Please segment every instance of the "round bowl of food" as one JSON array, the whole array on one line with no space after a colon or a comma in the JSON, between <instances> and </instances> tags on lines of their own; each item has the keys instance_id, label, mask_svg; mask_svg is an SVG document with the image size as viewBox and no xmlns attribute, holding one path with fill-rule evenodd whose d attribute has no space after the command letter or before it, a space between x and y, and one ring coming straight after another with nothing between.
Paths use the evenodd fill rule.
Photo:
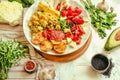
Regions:
<instances>
[{"instance_id":1,"label":"round bowl of food","mask_svg":"<svg viewBox=\"0 0 120 80\"><path fill-rule=\"evenodd\" d=\"M29 73L35 72L37 69L37 63L35 61L31 60L30 60L26 62L24 66L25 71L27 71Z\"/></svg>"},{"instance_id":2,"label":"round bowl of food","mask_svg":"<svg viewBox=\"0 0 120 80\"><path fill-rule=\"evenodd\" d=\"M23 29L25 36L28 41L34 48L43 53L50 55L66 55L72 53L81 48L85 44L89 37L91 33L91 24L89 15L85 9L83 8L81 4L75 1L65 0L58 0L54 2L54 0L52 0L49 2L46 0L38 0L40 1L36 1L27 11L24 17L23 24Z\"/></svg>"}]
</instances>

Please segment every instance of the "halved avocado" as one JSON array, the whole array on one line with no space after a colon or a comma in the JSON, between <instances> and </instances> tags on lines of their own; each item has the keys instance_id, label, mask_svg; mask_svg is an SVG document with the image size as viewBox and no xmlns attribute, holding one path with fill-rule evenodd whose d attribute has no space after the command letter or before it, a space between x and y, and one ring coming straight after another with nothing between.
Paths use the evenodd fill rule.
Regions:
<instances>
[{"instance_id":1,"label":"halved avocado","mask_svg":"<svg viewBox=\"0 0 120 80\"><path fill-rule=\"evenodd\" d=\"M114 30L112 32L108 38L104 47L104 49L108 51L118 46L120 46L120 27L119 27Z\"/></svg>"}]
</instances>

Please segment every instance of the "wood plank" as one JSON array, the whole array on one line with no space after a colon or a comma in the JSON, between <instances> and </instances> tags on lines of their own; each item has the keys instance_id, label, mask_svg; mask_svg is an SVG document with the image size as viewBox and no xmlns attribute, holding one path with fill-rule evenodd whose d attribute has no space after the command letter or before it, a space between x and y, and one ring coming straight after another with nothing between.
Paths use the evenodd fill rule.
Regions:
<instances>
[{"instance_id":1,"label":"wood plank","mask_svg":"<svg viewBox=\"0 0 120 80\"><path fill-rule=\"evenodd\" d=\"M24 71L25 72L9 72L8 75L8 79L35 79L36 77L36 73L34 73L30 74Z\"/></svg>"}]
</instances>

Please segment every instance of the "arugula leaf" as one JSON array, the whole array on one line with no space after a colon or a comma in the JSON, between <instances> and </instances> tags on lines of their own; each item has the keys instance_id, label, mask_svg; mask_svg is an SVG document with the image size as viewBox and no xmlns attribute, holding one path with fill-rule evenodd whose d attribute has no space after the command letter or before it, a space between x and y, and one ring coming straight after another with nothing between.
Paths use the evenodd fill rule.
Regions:
<instances>
[{"instance_id":1,"label":"arugula leaf","mask_svg":"<svg viewBox=\"0 0 120 80\"><path fill-rule=\"evenodd\" d=\"M11 40L5 41L0 40L0 80L5 80L7 78L9 69L13 66L12 65L16 63L19 58L20 60L20 58L25 56L25 53L29 53L27 52L29 51L27 46L25 45L23 45L19 42L15 40Z\"/></svg>"}]
</instances>

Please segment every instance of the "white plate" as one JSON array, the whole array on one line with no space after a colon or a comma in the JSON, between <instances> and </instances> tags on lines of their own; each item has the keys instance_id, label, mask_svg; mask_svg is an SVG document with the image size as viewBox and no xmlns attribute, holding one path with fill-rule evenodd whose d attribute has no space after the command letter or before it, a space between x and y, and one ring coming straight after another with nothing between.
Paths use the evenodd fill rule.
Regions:
<instances>
[{"instance_id":1,"label":"white plate","mask_svg":"<svg viewBox=\"0 0 120 80\"><path fill-rule=\"evenodd\" d=\"M83 46L85 44L89 37L91 32L91 24L89 15L85 9L80 5L82 4L77 3L77 2L72 0L68 0L68 2L70 5L70 6L74 7L78 6L81 10L82 8L82 14L84 17L84 18L89 20L89 22L84 24L85 26L84 25L85 34L82 39L80 44L78 45L74 48L67 47L67 48L64 53L60 54L55 53L54 51L44 52L45 54L54 55L64 55L69 54L77 50ZM35 11L37 10L38 4L39 2L44 0L38 0L40 1L37 1L27 10L27 11L24 17L23 24L23 29L25 36L31 45L36 49L40 51L41 51L39 45L34 45L31 41L31 31L28 25L28 23L30 19L30 18ZM59 4L57 2L59 1L57 1L54 5ZM54 4L50 4L52 5ZM45 0L44 1L47 1Z\"/></svg>"}]
</instances>

